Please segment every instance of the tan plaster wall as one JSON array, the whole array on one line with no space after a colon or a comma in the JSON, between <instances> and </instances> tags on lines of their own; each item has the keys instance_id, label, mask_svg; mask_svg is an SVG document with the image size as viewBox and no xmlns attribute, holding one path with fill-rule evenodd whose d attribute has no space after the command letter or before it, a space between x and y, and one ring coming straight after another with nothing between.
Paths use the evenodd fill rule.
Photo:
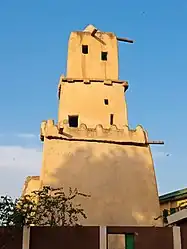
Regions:
<instances>
[{"instance_id":1,"label":"tan plaster wall","mask_svg":"<svg viewBox=\"0 0 187 249\"><path fill-rule=\"evenodd\" d=\"M58 139L50 139L45 138L43 152L43 164L41 174L41 180L44 185L50 185L54 187L64 186L66 191L70 187L76 188L83 193L90 194L92 197L87 199L81 198L80 201L86 212L88 219L82 224L97 225L155 225L154 219L160 215L160 208L152 159L149 147L132 146L92 142L65 141Z\"/></svg>"},{"instance_id":2,"label":"tan plaster wall","mask_svg":"<svg viewBox=\"0 0 187 249\"><path fill-rule=\"evenodd\" d=\"M169 210L171 208L175 208L180 206L181 207L184 205L186 205L187 199L183 199L176 201L177 200L169 201L165 202L160 204L161 211L165 210L163 209L167 209Z\"/></svg>"},{"instance_id":3,"label":"tan plaster wall","mask_svg":"<svg viewBox=\"0 0 187 249\"><path fill-rule=\"evenodd\" d=\"M68 47L67 70L67 77L74 78L95 78L114 79L118 79L118 43L116 37L113 33L107 33L97 32L94 38L90 32L72 32L70 35ZM108 57L107 61L101 61L101 51L108 52ZM82 54L82 45L88 45L88 54Z\"/></svg>"},{"instance_id":4,"label":"tan plaster wall","mask_svg":"<svg viewBox=\"0 0 187 249\"><path fill-rule=\"evenodd\" d=\"M161 211L163 211L164 209L168 209L167 210L173 207L172 203L171 202L167 202L165 203L161 203L160 206Z\"/></svg>"},{"instance_id":5,"label":"tan plaster wall","mask_svg":"<svg viewBox=\"0 0 187 249\"><path fill-rule=\"evenodd\" d=\"M68 120L68 115L79 115L79 125L82 123L86 124L88 128L95 128L96 125L101 124L103 127L108 128L110 127L110 114L114 114L113 122L119 129L124 127L128 123L127 118L127 111L125 98L124 93L124 87L120 84L106 85L100 82L94 82L90 84L85 84L82 82L76 82L72 83L65 83L61 84L58 121L59 122L63 123L64 120ZM104 99L108 99L109 104L105 106Z\"/></svg>"},{"instance_id":6,"label":"tan plaster wall","mask_svg":"<svg viewBox=\"0 0 187 249\"><path fill-rule=\"evenodd\" d=\"M160 206L162 212L164 209L170 210L168 209L172 208L176 208L177 206L177 202L175 201L170 201L172 202L161 203Z\"/></svg>"}]
</instances>

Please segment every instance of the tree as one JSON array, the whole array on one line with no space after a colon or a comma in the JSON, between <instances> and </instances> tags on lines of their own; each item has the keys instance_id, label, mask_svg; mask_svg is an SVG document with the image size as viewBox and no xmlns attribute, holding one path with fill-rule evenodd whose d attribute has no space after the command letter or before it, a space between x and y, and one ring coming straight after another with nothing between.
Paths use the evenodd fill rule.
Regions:
<instances>
[{"instance_id":1,"label":"tree","mask_svg":"<svg viewBox=\"0 0 187 249\"><path fill-rule=\"evenodd\" d=\"M46 186L41 189L42 190L34 191L29 195L26 195L20 198L13 201L13 199L7 196L1 196L0 203L0 226L14 226L21 227L25 225L42 226L74 226L79 225L79 218L87 219L86 215L83 209L80 204L76 204L76 199L78 196L85 197L89 197L91 196L81 193L76 189L72 190L70 187L68 194L65 194L63 188L54 189L50 187Z\"/></svg>"}]
</instances>

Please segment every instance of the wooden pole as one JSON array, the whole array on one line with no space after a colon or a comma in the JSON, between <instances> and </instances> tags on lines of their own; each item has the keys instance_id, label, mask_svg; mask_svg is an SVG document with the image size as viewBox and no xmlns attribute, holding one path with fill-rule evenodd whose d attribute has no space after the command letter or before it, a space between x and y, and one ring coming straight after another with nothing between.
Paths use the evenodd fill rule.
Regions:
<instances>
[{"instance_id":1,"label":"wooden pole","mask_svg":"<svg viewBox=\"0 0 187 249\"><path fill-rule=\"evenodd\" d=\"M126 38L123 38L117 37L117 40L120 41L130 43L134 43L134 41L130 39Z\"/></svg>"},{"instance_id":2,"label":"wooden pole","mask_svg":"<svg viewBox=\"0 0 187 249\"><path fill-rule=\"evenodd\" d=\"M149 141L146 143L151 144L162 144L163 146L164 142L165 141Z\"/></svg>"}]
</instances>

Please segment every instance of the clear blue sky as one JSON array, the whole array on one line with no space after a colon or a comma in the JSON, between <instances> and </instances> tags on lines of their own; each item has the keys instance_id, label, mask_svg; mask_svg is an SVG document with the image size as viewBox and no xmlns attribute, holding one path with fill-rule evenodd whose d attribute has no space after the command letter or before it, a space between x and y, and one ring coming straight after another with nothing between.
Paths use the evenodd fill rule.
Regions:
<instances>
[{"instance_id":1,"label":"clear blue sky","mask_svg":"<svg viewBox=\"0 0 187 249\"><path fill-rule=\"evenodd\" d=\"M41 146L38 137L41 119L57 119L57 100L56 95L59 76L65 72L68 35L73 30L82 30L86 25L91 23L101 30L115 32L118 36L132 38L137 42L133 45L127 44L120 44L120 78L128 80L130 87L127 93L129 123L132 128L141 123L149 133L150 140L165 140L165 146L152 146L160 194L187 186L186 176L187 170L187 118L187 1L183 0L150 1L150 0L87 1L39 0L26 1L20 0L0 0L0 80L1 84L0 97L0 192L6 192L12 194L18 194L22 185L24 178L27 174L39 174L40 168L40 154ZM11 185L6 181L7 177L11 178ZM166 156L167 152L171 156Z\"/></svg>"}]
</instances>

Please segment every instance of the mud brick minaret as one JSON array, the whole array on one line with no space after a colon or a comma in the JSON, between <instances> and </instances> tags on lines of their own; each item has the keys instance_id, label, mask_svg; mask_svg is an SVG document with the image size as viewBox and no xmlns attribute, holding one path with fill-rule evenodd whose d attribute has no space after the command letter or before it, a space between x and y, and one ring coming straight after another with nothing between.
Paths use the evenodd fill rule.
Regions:
<instances>
[{"instance_id":1,"label":"mud brick minaret","mask_svg":"<svg viewBox=\"0 0 187 249\"><path fill-rule=\"evenodd\" d=\"M58 90L59 104L57 125L52 119L41 123L41 139L43 143L43 159L41 171L41 175L37 178L30 177L26 182L24 189L24 193L46 185L57 187L63 186L66 190L70 187L77 188L84 193L90 194L91 198L82 200L82 205L89 218L82 223L88 225L160 225L160 221L156 219L160 214L159 200L153 162L147 133L141 126L137 126L135 130L131 130L128 125L127 110L125 95L129 83L118 78L118 41L131 41L116 37L115 33L101 32L90 24L84 31L72 32L69 39L66 76L61 76L59 81Z\"/></svg>"}]
</instances>

